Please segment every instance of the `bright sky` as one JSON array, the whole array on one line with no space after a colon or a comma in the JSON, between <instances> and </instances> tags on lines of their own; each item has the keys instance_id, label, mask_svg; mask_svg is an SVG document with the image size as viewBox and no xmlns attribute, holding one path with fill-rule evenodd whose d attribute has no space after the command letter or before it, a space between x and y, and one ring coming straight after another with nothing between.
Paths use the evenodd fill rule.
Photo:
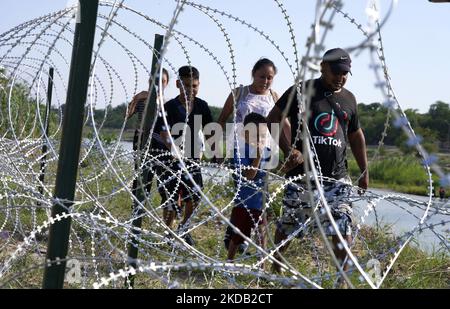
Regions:
<instances>
[{"instance_id":1,"label":"bright sky","mask_svg":"<svg viewBox=\"0 0 450 309\"><path fill-rule=\"evenodd\" d=\"M392 83L402 108L416 108L421 112L426 112L431 104L439 100L450 103L449 81L450 61L448 56L450 49L450 3L435 4L424 0L399 0L393 13L382 31L383 42ZM261 57L267 57L273 60L279 68L273 87L277 92L282 93L293 83L293 77L286 63L275 48L252 30L225 17L216 15L229 36L236 57L237 73L237 84L247 84L251 82L251 67ZM195 0L195 2L225 11L243 19L267 33L281 48L293 64L293 49L286 23L280 10L273 0ZM223 34L212 20L189 5L181 14L176 29L190 36L208 48L220 61L231 77L231 63L230 54ZM223 73L210 56L193 44L183 40L192 63L201 72L201 87L199 96L215 106L222 106L230 90ZM0 23L0 34L25 21L64 8L72 0L0 0L2 16ZM383 100L379 90L374 87L375 80L373 72L370 68L370 55L365 51L357 55L353 54L353 74L346 85L356 96L358 101L365 103L379 102ZM301 56L305 52L305 43L313 22L316 0L284 0L283 3L290 17L295 31L297 48ZM131 62L120 48L110 40L102 49L102 54L117 70L127 85L127 93L117 90L114 104L120 103L133 94L134 75ZM326 48L354 46L363 40L361 33L338 14L333 20L334 28L327 36L325 43ZM125 0L124 4L165 24L170 21L176 2L172 0ZM164 33L144 19L121 9L117 20L151 44L155 33ZM150 66L151 59L146 60L149 48L114 25L110 30L128 48ZM365 27L368 20L366 13L367 0L346 0L342 9ZM187 60L178 45L172 40L166 58L176 67L186 64ZM174 72L170 72L172 80L165 96L170 98L177 94L174 84ZM147 86L144 71L140 68L138 91ZM382 16L386 13L391 1L379 0ZM107 16L109 9L102 7L101 12ZM70 60L70 49L65 56ZM97 74L106 74L100 68ZM104 26L103 18L98 24Z\"/></svg>"}]
</instances>

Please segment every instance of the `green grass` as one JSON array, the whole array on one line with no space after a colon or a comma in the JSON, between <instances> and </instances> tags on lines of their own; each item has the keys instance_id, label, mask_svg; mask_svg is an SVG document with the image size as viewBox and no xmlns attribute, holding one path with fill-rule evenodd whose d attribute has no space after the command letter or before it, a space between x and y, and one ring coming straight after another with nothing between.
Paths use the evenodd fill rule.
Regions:
<instances>
[{"instance_id":1,"label":"green grass","mask_svg":"<svg viewBox=\"0 0 450 309\"><path fill-rule=\"evenodd\" d=\"M424 168L421 164L421 160L417 156L409 154L403 154L397 149L392 147L382 151L376 160L369 162L369 169L370 187L386 189L398 192L420 195L428 195L428 177ZM360 173L359 169L354 158L350 155L349 166L350 175L354 178L358 177ZM450 156L441 154L438 161L439 165L443 167L444 172L450 172ZM432 174L434 186L439 186L439 179L436 174ZM369 147L368 152L369 161L373 156L374 147ZM447 189L446 196L450 197L450 190Z\"/></svg>"}]
</instances>

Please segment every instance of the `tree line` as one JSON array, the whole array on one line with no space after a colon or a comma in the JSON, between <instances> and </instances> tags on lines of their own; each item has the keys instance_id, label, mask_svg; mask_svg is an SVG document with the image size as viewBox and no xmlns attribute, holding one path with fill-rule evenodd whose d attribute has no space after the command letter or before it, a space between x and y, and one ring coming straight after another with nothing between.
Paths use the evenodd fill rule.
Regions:
<instances>
[{"instance_id":1,"label":"tree line","mask_svg":"<svg viewBox=\"0 0 450 309\"><path fill-rule=\"evenodd\" d=\"M450 152L450 104L438 100L436 103L430 105L428 112L424 113L419 113L417 109L406 109L405 114L416 134L420 136L422 140L422 145L430 152L443 151ZM381 139L385 125L388 109L379 103L366 104L360 103L358 107L361 125L365 133L367 145L377 145ZM395 121L392 116L384 140L384 145L391 145L396 146L407 152L411 151L407 146L407 137L401 130L395 126Z\"/></svg>"}]
</instances>

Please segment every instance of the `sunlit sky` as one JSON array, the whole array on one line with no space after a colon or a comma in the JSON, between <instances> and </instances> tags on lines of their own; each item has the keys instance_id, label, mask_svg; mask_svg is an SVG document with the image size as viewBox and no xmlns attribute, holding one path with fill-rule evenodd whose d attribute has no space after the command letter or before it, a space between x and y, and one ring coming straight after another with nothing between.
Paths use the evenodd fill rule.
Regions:
<instances>
[{"instance_id":1,"label":"sunlit sky","mask_svg":"<svg viewBox=\"0 0 450 309\"><path fill-rule=\"evenodd\" d=\"M417 109L421 112L426 112L431 104L439 100L450 103L450 58L450 3L435 4L425 0L399 0L390 18L382 30L383 43L392 84L402 107ZM247 84L251 82L251 67L261 57L268 57L276 63L279 69L273 87L279 93L283 92L293 83L293 75L277 50L252 30L227 18L217 15L231 41L236 58L237 74L237 84ZM197 0L194 2L228 12L243 19L267 33L280 47L293 64L293 49L286 23L280 10L273 0ZM194 8L187 6L180 16L176 29L200 42L217 56L231 77L231 60L229 51L223 34L212 20ZM186 48L193 65L199 69L201 74L201 87L199 96L215 106L222 106L230 89L224 74L210 56L193 44L185 41ZM0 0L0 9L2 16L0 23L0 33L30 19L64 8L73 1L61 0ZM384 101L380 91L374 87L375 80L373 72L369 67L371 61L369 52L365 50L357 54L352 54L353 62L352 68L353 74L346 85L357 97L358 102L368 103ZM305 53L305 41L311 31L316 1L310 0L282 0L295 30L297 48L300 54ZM325 39L326 49L337 46L348 47L358 44L364 38L358 30L338 14L333 20L334 26ZM177 2L172 0L124 0L125 5L168 25ZM119 92L114 104L118 104L129 98L133 93L134 76L131 72L131 64L121 52L106 44L102 52L119 71L124 81L130 88L126 95ZM122 10L118 14L117 20L152 44L156 28L142 18ZM344 1L343 11L347 12L358 22L365 26L368 20L366 13L367 0ZM176 67L186 64L186 57L177 44L172 42L166 57ZM121 42L134 53L141 55L142 44L138 46L129 34L120 36ZM175 72L170 72L172 80L166 94L168 98L178 93L174 83ZM391 1L380 0L381 16L385 15ZM146 89L146 79L144 75L139 75L138 90ZM118 31L116 26L112 26L111 32ZM107 15L108 9L103 8L102 12ZM70 52L66 55L70 60ZM105 21L98 23L103 26ZM151 59L146 63L151 64Z\"/></svg>"}]
</instances>

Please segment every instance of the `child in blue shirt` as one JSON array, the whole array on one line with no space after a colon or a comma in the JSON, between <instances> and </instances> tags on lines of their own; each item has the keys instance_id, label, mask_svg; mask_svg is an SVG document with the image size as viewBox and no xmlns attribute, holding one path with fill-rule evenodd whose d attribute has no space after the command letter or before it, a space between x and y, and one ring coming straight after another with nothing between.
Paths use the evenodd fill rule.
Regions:
<instances>
[{"instance_id":1,"label":"child in blue shirt","mask_svg":"<svg viewBox=\"0 0 450 309\"><path fill-rule=\"evenodd\" d=\"M250 113L245 117L244 122L245 143L239 152L239 157L236 148L234 155L234 163L236 167L240 164L242 172L241 183L235 201L235 205L231 214L230 222L246 236L250 237L252 228L258 227L257 240L260 246L265 248L266 244L265 230L266 222L265 214L262 212L263 204L264 184L266 172L261 169L261 162L269 159L263 158L264 144L264 139L267 133L266 118L258 113ZM244 241L244 239L230 227L228 227L225 242L228 252L228 260L233 260L237 250ZM239 176L235 176L234 179L238 185Z\"/></svg>"}]
</instances>

